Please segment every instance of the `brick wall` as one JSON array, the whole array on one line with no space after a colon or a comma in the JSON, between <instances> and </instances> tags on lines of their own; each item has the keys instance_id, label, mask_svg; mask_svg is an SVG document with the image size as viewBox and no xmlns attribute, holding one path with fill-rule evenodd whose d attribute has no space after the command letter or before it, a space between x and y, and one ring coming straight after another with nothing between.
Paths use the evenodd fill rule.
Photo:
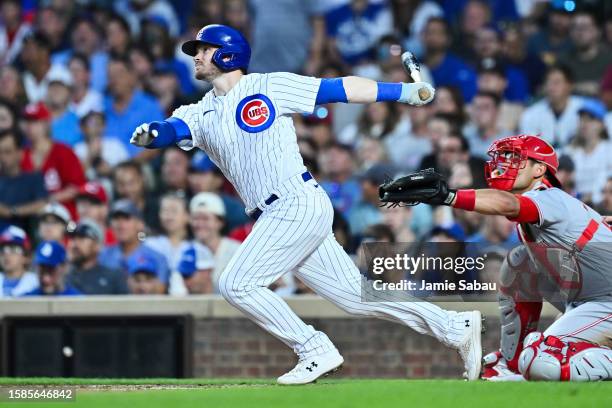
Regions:
<instances>
[{"instance_id":1,"label":"brick wall","mask_svg":"<svg viewBox=\"0 0 612 408\"><path fill-rule=\"evenodd\" d=\"M461 361L457 353L445 347L431 337L419 334L401 325L375 319L327 318L323 319L304 319L310 324L326 333L339 349L345 358L344 368L337 376L360 377L403 377L420 378L443 377L457 378L463 371ZM293 351L245 318L202 318L196 320L194 331L194 377L277 377L290 369L297 363ZM483 347L486 353L499 347L499 322L494 318L489 317L486 322L487 330L483 338ZM553 319L545 318L541 323L546 327Z\"/></svg>"},{"instance_id":2,"label":"brick wall","mask_svg":"<svg viewBox=\"0 0 612 408\"><path fill-rule=\"evenodd\" d=\"M115 296L0 299L0 320L4 316L38 316L42 317L91 316L140 316L193 315L193 374L197 377L276 377L295 366L296 359L291 350L248 320L218 295L203 295L180 298L165 296ZM420 335L401 325L374 319L351 318L344 312L319 297L306 295L287 299L289 306L305 321L328 334L345 358L344 368L339 375L357 377L405 377L420 378L439 377L458 378L463 370L458 355L428 336ZM484 336L484 350L488 352L498 348L499 337L498 306L496 302L482 303L454 302L437 304L442 308L460 311L479 309L486 318L487 331ZM558 313L552 306L544 303L541 327L546 327Z\"/></svg>"}]
</instances>

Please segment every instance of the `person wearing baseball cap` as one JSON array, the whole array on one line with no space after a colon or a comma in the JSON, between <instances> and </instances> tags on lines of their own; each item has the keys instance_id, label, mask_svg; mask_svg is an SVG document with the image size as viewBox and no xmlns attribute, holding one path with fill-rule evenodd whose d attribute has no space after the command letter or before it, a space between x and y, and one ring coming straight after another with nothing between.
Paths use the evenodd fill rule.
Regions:
<instances>
[{"instance_id":1,"label":"person wearing baseball cap","mask_svg":"<svg viewBox=\"0 0 612 408\"><path fill-rule=\"evenodd\" d=\"M156 267L162 276L169 276L169 267L165 257L154 249L144 244L145 233L144 232L145 227L142 214L132 201L125 199L116 201L112 206L110 213L110 224L117 241L116 244L104 247L100 253L99 257L100 263L108 268L121 270L124 274L128 275L128 259L135 253L144 253L156 262Z\"/></svg>"},{"instance_id":2,"label":"person wearing baseball cap","mask_svg":"<svg viewBox=\"0 0 612 408\"><path fill-rule=\"evenodd\" d=\"M103 242L103 235L102 231L96 222L90 219L82 219L70 234L72 238L68 245L69 259L70 261L67 282L83 293L90 295L100 295L123 294L128 293L126 276L117 269L111 269L101 265L98 258Z\"/></svg>"},{"instance_id":3,"label":"person wearing baseball cap","mask_svg":"<svg viewBox=\"0 0 612 408\"><path fill-rule=\"evenodd\" d=\"M39 288L25 294L25 296L68 296L81 295L82 293L66 282L65 278L66 272L66 252L64 247L59 241L42 241L36 249L33 263L36 267L38 274L40 286Z\"/></svg>"},{"instance_id":4,"label":"person wearing baseball cap","mask_svg":"<svg viewBox=\"0 0 612 408\"><path fill-rule=\"evenodd\" d=\"M212 278L215 293L219 293L218 288L218 284L219 278L223 270L229 262L240 245L238 241L227 237L223 232L225 227L225 223L226 209L220 196L214 193L202 192L194 196L191 200L189 208L190 216L190 222L193 233L196 242L205 246L210 249L214 256L214 266Z\"/></svg>"},{"instance_id":5,"label":"person wearing baseball cap","mask_svg":"<svg viewBox=\"0 0 612 408\"><path fill-rule=\"evenodd\" d=\"M59 203L55 202L50 202L43 207L38 219L38 237L43 240L65 242L68 229L73 227L74 223L70 213L66 207Z\"/></svg>"},{"instance_id":6,"label":"person wearing baseball cap","mask_svg":"<svg viewBox=\"0 0 612 408\"><path fill-rule=\"evenodd\" d=\"M140 250L138 250L127 259L128 271L128 284L131 294L166 294L169 277L166 269L160 269L158 261L150 253Z\"/></svg>"},{"instance_id":7,"label":"person wearing baseball cap","mask_svg":"<svg viewBox=\"0 0 612 408\"><path fill-rule=\"evenodd\" d=\"M212 274L214 266L214 257L208 248L198 243L194 243L182 253L177 269L183 278L184 282L189 294L208 294L213 293L213 289Z\"/></svg>"},{"instance_id":8,"label":"person wearing baseball cap","mask_svg":"<svg viewBox=\"0 0 612 408\"><path fill-rule=\"evenodd\" d=\"M193 155L189 169L188 180L190 192L194 195L203 192L217 193L221 199L226 209L226 215L225 219L228 231L230 231L251 221L246 214L244 205L239 200L232 196L223 192L223 189L227 182L223 174L220 170L212 161L207 154L202 151L198 151Z\"/></svg>"},{"instance_id":9,"label":"person wearing baseball cap","mask_svg":"<svg viewBox=\"0 0 612 408\"><path fill-rule=\"evenodd\" d=\"M28 236L24 230L14 225L9 225L0 232L0 263L2 271L0 273L0 298L5 297L13 297L23 295L38 288L39 286L38 278L36 274L27 270L26 266L28 263L28 254L30 247Z\"/></svg>"},{"instance_id":10,"label":"person wearing baseball cap","mask_svg":"<svg viewBox=\"0 0 612 408\"><path fill-rule=\"evenodd\" d=\"M79 219L87 218L94 221L102 231L105 245L113 245L116 241L111 229L106 227L109 210L107 193L102 183L95 181L88 181L80 187L79 191L76 197L76 201L77 211Z\"/></svg>"},{"instance_id":11,"label":"person wearing baseball cap","mask_svg":"<svg viewBox=\"0 0 612 408\"><path fill-rule=\"evenodd\" d=\"M50 195L52 200L62 203L69 211L73 218L77 217L75 199L79 187L86 182L84 171L77 157L70 147L62 143L55 142L51 137L50 123L52 118L51 114L45 105L41 102L27 105L24 112L24 132L28 145L24 150L21 166L23 171L39 171L43 174L46 188Z\"/></svg>"},{"instance_id":12,"label":"person wearing baseball cap","mask_svg":"<svg viewBox=\"0 0 612 408\"><path fill-rule=\"evenodd\" d=\"M578 110L579 118L578 132L571 142L566 151L575 164L575 171L576 191L580 200L593 204L598 204L602 198L602 191L611 168L610 163L610 157L612 157L612 144L607 140L608 136L604 121L606 110L605 106L601 101L594 99L586 99Z\"/></svg>"}]
</instances>

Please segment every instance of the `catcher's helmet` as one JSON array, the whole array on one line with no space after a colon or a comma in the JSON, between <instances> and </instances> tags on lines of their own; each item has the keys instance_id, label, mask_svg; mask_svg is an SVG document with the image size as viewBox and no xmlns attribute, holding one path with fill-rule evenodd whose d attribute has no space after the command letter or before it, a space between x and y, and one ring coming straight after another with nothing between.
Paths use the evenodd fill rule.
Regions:
<instances>
[{"instance_id":1,"label":"catcher's helmet","mask_svg":"<svg viewBox=\"0 0 612 408\"><path fill-rule=\"evenodd\" d=\"M546 178L550 184L556 187L561 187L561 183L557 179L556 174L559 164L556 152L552 146L544 140L537 136L527 135L520 135L503 138L492 143L488 151L488 155L492 158L485 164L485 175L487 182L491 188L508 191L512 189L519 170L525 167L527 159L532 159L546 165L547 169Z\"/></svg>"},{"instance_id":2,"label":"catcher's helmet","mask_svg":"<svg viewBox=\"0 0 612 408\"><path fill-rule=\"evenodd\" d=\"M182 44L182 51L191 56L195 56L197 44L209 44L220 47L213 55L212 59L213 63L223 71L231 71L239 69L247 70L251 54L251 49L245 37L238 31L228 26L216 24L204 26L197 34L195 40L188 41ZM229 59L224 61L227 57Z\"/></svg>"}]
</instances>

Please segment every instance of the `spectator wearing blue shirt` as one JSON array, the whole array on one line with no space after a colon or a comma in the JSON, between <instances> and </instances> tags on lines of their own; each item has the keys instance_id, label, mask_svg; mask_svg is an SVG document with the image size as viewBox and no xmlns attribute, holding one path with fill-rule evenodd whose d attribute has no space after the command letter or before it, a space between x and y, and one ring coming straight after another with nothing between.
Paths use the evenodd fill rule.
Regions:
<instances>
[{"instance_id":1,"label":"spectator wearing blue shirt","mask_svg":"<svg viewBox=\"0 0 612 408\"><path fill-rule=\"evenodd\" d=\"M346 64L352 65L374 59L374 47L384 35L391 34L393 27L393 18L386 2L374 2L366 0L353 0L348 4L341 6L326 13L325 18L328 36L334 40L334 50Z\"/></svg>"},{"instance_id":2,"label":"spectator wearing blue shirt","mask_svg":"<svg viewBox=\"0 0 612 408\"><path fill-rule=\"evenodd\" d=\"M164 70L173 72L179 80L181 91L183 95L189 95L195 92L195 87L191 79L192 75L187 65L175 57L175 46L173 40L169 34L169 27L167 21L163 18L157 15L151 15L143 21L141 36L140 41L141 47L149 49L154 60L155 70Z\"/></svg>"},{"instance_id":3,"label":"spectator wearing blue shirt","mask_svg":"<svg viewBox=\"0 0 612 408\"><path fill-rule=\"evenodd\" d=\"M40 284L39 288L25 294L25 296L68 296L81 295L82 293L66 282L65 278L67 270L66 261L66 251L63 245L57 241L42 241L36 249L34 260L37 270Z\"/></svg>"},{"instance_id":4,"label":"spectator wearing blue shirt","mask_svg":"<svg viewBox=\"0 0 612 408\"><path fill-rule=\"evenodd\" d=\"M477 63L486 60L493 60L501 57L502 45L501 32L495 27L490 25L482 28L477 31L475 36L474 49ZM509 65L505 65L504 70L507 81L511 85L506 88L504 97L510 102L525 103L529 96L529 83L525 74L518 66Z\"/></svg>"},{"instance_id":5,"label":"spectator wearing blue shirt","mask_svg":"<svg viewBox=\"0 0 612 408\"><path fill-rule=\"evenodd\" d=\"M109 55L103 48L102 33L101 29L92 18L86 15L81 15L76 17L71 26L70 35L70 41L71 47L64 51L56 53L52 57L52 62L68 66L71 58L75 53L83 55L87 58L87 62L91 70L91 86L96 92L103 93L107 85L107 72L106 67L109 60Z\"/></svg>"},{"instance_id":6,"label":"spectator wearing blue shirt","mask_svg":"<svg viewBox=\"0 0 612 408\"><path fill-rule=\"evenodd\" d=\"M333 206L342 213L346 215L361 199L361 187L358 181L353 176L355 163L353 157L353 152L350 146L345 145L338 143L334 143L328 147L321 157L321 165L323 178L320 184L329 196Z\"/></svg>"},{"instance_id":7,"label":"spectator wearing blue shirt","mask_svg":"<svg viewBox=\"0 0 612 408\"><path fill-rule=\"evenodd\" d=\"M348 220L352 234L361 235L368 226L381 223L383 219L383 216L380 209L378 189L379 185L385 182L386 179L394 175L394 169L387 165L379 164L375 164L364 172L359 176L362 192L362 198L351 210L348 214Z\"/></svg>"},{"instance_id":8,"label":"spectator wearing blue shirt","mask_svg":"<svg viewBox=\"0 0 612 408\"><path fill-rule=\"evenodd\" d=\"M0 223L14 224L28 230L33 215L37 214L45 205L48 195L41 172L24 172L21 168L21 161L23 157L23 151L21 147L19 138L14 130L0 131Z\"/></svg>"},{"instance_id":9,"label":"spectator wearing blue shirt","mask_svg":"<svg viewBox=\"0 0 612 408\"><path fill-rule=\"evenodd\" d=\"M484 217L484 221L482 227L478 232L467 237L465 241L476 245L473 248L481 254L486 252L487 248L494 247L502 248L508 251L516 246L520 243L514 224L503 216L492 216L490 217Z\"/></svg>"},{"instance_id":10,"label":"spectator wearing blue shirt","mask_svg":"<svg viewBox=\"0 0 612 408\"><path fill-rule=\"evenodd\" d=\"M153 249L143 244L142 240L145 228L141 212L134 203L126 199L122 199L114 203L110 212L111 227L118 244L106 247L100 252L99 259L100 264L108 268L121 270L127 275L129 272L129 260L132 255L137 253L152 259L155 263L157 272L167 281L169 274L169 267L164 256Z\"/></svg>"},{"instance_id":11,"label":"spectator wearing blue shirt","mask_svg":"<svg viewBox=\"0 0 612 408\"><path fill-rule=\"evenodd\" d=\"M46 99L46 104L52 116L51 125L51 136L54 141L63 143L72 147L84 139L81 132L78 115L69 108L71 97L72 81L70 77L58 77L56 78L51 78L49 84Z\"/></svg>"},{"instance_id":12,"label":"spectator wearing blue shirt","mask_svg":"<svg viewBox=\"0 0 612 408\"><path fill-rule=\"evenodd\" d=\"M456 26L456 30L453 34L453 39L451 49L453 53L466 61L475 62L474 48L473 48L476 32L487 24L491 24L492 14L489 4L481 0L472 0L467 2L463 8L461 15L456 22L450 21L450 24Z\"/></svg>"},{"instance_id":13,"label":"spectator wearing blue shirt","mask_svg":"<svg viewBox=\"0 0 612 408\"><path fill-rule=\"evenodd\" d=\"M425 48L425 56L424 61L430 71L436 86L442 86L444 85L455 86L461 90L464 98L469 103L477 91L477 78L475 70L462 60L448 51L450 44L449 28L447 23L443 18L437 17L429 19L423 32L423 44Z\"/></svg>"},{"instance_id":14,"label":"spectator wearing blue shirt","mask_svg":"<svg viewBox=\"0 0 612 408\"><path fill-rule=\"evenodd\" d=\"M572 14L563 7L563 2L549 2L549 11L545 14L546 21L540 29L531 35L527 42L527 52L540 58L548 65L555 63L559 55L572 50L572 42L569 36L572 18Z\"/></svg>"},{"instance_id":15,"label":"spectator wearing blue shirt","mask_svg":"<svg viewBox=\"0 0 612 408\"><path fill-rule=\"evenodd\" d=\"M512 26L504 30L502 42L502 53L506 64L515 69L520 71L524 74L528 84L528 90L531 95L537 94L542 83L547 66L538 54L532 54L527 51L526 39L525 35L519 26Z\"/></svg>"},{"instance_id":16,"label":"spectator wearing blue shirt","mask_svg":"<svg viewBox=\"0 0 612 408\"><path fill-rule=\"evenodd\" d=\"M163 120L164 116L156 99L137 88L138 80L135 75L131 63L125 58L113 57L108 65L109 87L109 95L105 98L104 109L106 120L105 136L119 138L124 144L131 158L144 150L129 143L130 136L136 127L145 122Z\"/></svg>"},{"instance_id":17,"label":"spectator wearing blue shirt","mask_svg":"<svg viewBox=\"0 0 612 408\"><path fill-rule=\"evenodd\" d=\"M38 276L35 273L27 271L29 243L28 237L24 230L10 224L8 227L4 228L0 234L0 261L2 272L0 272L0 298L5 297L21 296L38 288L39 284Z\"/></svg>"},{"instance_id":18,"label":"spectator wearing blue shirt","mask_svg":"<svg viewBox=\"0 0 612 408\"><path fill-rule=\"evenodd\" d=\"M438 2L441 3L445 15L449 22L453 23L457 21L460 15L462 15L469 3L481 3L489 8L491 15L490 17L494 23L505 21L513 21L518 20L519 16L515 1L501 0L443 0Z\"/></svg>"}]
</instances>

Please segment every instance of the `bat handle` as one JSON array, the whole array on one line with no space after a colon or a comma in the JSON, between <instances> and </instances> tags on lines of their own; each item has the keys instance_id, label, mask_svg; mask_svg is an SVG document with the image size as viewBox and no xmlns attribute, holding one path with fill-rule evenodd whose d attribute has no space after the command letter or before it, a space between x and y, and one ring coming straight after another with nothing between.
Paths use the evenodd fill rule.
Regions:
<instances>
[{"instance_id":1,"label":"bat handle","mask_svg":"<svg viewBox=\"0 0 612 408\"><path fill-rule=\"evenodd\" d=\"M405 69L409 75L410 75L414 82L423 82L422 80L419 63L415 56L409 51L405 51L401 56L401 59ZM418 90L418 94L421 101L425 101L431 98L431 94L430 90L425 87L423 87Z\"/></svg>"},{"instance_id":2,"label":"bat handle","mask_svg":"<svg viewBox=\"0 0 612 408\"><path fill-rule=\"evenodd\" d=\"M409 73L412 78L414 81L415 82L423 82L420 71L410 71Z\"/></svg>"},{"instance_id":3,"label":"bat handle","mask_svg":"<svg viewBox=\"0 0 612 408\"><path fill-rule=\"evenodd\" d=\"M406 51L401 55L401 59L405 69L412 79L416 82L422 82L422 79L420 69L420 65L418 61L414 55L410 51Z\"/></svg>"}]
</instances>

